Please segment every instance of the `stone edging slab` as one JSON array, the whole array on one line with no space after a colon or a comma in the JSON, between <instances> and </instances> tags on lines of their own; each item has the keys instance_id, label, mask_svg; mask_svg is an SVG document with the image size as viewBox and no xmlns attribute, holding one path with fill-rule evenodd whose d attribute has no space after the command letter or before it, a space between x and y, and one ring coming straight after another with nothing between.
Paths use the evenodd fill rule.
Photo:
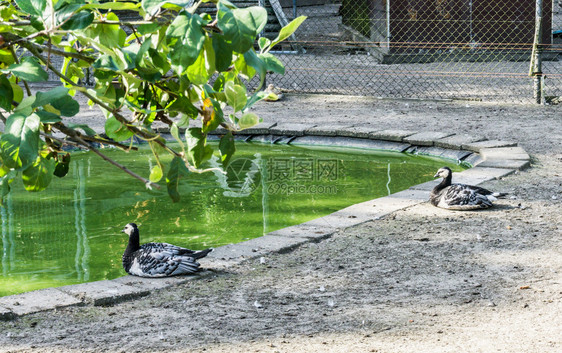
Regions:
<instances>
[{"instance_id":1,"label":"stone edging slab","mask_svg":"<svg viewBox=\"0 0 562 353\"><path fill-rule=\"evenodd\" d=\"M431 131L375 130L369 126L349 124L319 126L310 124L261 124L236 134L238 140L309 145L319 145L377 149L436 156L469 163L475 167L455 174L455 181L475 185L505 176L530 165L530 156L516 142L489 140L475 136L450 134ZM413 186L406 190L384 197L350 206L326 216L314 220L275 231L258 238L217 248L202 261L206 268L220 269L236 265L244 261L269 254L287 252L305 243L316 242L329 237L341 230L384 217L396 211L427 201L431 189L440 181L436 180ZM127 276L115 279L44 289L0 298L0 320L7 320L37 312L70 306L91 305L109 305L147 295L152 291L178 285L195 279L212 275L212 271L207 270L191 276L156 279ZM212 135L219 135L227 132L220 129ZM160 133L168 133L167 129L160 129Z\"/></svg>"}]
</instances>

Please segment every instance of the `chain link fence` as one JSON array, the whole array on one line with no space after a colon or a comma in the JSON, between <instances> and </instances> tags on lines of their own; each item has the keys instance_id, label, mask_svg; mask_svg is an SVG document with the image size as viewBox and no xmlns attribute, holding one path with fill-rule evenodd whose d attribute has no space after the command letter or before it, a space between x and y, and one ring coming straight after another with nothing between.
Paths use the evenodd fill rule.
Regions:
<instances>
[{"instance_id":1,"label":"chain link fence","mask_svg":"<svg viewBox=\"0 0 562 353\"><path fill-rule=\"evenodd\" d=\"M269 75L268 82L289 91L362 95L397 98L450 99L528 103L537 102L556 104L562 100L562 0L538 0L543 9L537 13L537 0L308 0L261 0L257 1L231 1L241 7L255 5L265 6L269 12L269 23L262 35L270 37L283 25L297 16L305 15L309 17L291 39L284 44L276 53L286 65L286 75Z\"/></svg>"},{"instance_id":2,"label":"chain link fence","mask_svg":"<svg viewBox=\"0 0 562 353\"><path fill-rule=\"evenodd\" d=\"M294 18L303 15L308 17L294 35L276 49L276 54L286 65L286 75L270 74L266 81L287 91L312 93L362 95L390 98L455 99L500 102L562 104L562 0L229 0L239 7L264 6L268 12L268 23L262 35L273 39L282 27ZM207 12L216 6L211 3L201 5L200 11ZM540 36L536 31L537 17L541 17ZM537 16L537 2L542 4L541 16ZM59 80L53 74L51 80Z\"/></svg>"}]
</instances>

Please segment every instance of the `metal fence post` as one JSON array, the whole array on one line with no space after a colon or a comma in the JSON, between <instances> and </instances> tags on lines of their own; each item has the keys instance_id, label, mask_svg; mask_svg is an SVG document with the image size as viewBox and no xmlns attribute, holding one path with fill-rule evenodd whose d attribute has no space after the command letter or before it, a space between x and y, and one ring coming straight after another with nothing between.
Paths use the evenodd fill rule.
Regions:
<instances>
[{"instance_id":1,"label":"metal fence post","mask_svg":"<svg viewBox=\"0 0 562 353\"><path fill-rule=\"evenodd\" d=\"M535 28L535 32L531 60L531 74L533 77L533 83L534 99L537 104L543 104L543 86L542 63L542 34L543 12L543 0L536 0Z\"/></svg>"}]
</instances>

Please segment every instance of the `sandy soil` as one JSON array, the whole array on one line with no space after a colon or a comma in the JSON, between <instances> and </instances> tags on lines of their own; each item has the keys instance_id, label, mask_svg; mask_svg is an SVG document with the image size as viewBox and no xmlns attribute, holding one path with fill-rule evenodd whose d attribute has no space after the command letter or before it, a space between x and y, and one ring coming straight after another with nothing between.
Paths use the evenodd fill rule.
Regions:
<instances>
[{"instance_id":1,"label":"sandy soil","mask_svg":"<svg viewBox=\"0 0 562 353\"><path fill-rule=\"evenodd\" d=\"M290 96L283 102L262 104L256 109L266 121L328 123L355 122L369 124L375 129L387 128L441 131L481 135L490 139L515 140L533 157L532 168L484 185L489 188L510 193L510 197L499 201L496 208L482 212L451 212L423 204L341 232L322 242L308 244L289 253L268 256L263 263L258 259L203 279L152 294L145 298L108 307L78 307L36 314L0 324L0 351L20 352L83 351L140 352L159 351L215 352L562 352L562 207L562 108L553 107L507 106L453 102L390 101L338 96ZM81 119L99 119L92 115Z\"/></svg>"}]
</instances>

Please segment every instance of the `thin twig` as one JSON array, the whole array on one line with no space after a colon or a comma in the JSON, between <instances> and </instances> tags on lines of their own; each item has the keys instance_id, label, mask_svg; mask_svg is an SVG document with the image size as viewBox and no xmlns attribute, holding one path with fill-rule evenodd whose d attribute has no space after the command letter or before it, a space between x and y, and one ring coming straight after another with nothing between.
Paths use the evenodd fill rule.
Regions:
<instances>
[{"instance_id":1,"label":"thin twig","mask_svg":"<svg viewBox=\"0 0 562 353\"><path fill-rule=\"evenodd\" d=\"M132 146L127 146L115 141L103 139L104 138L99 138L88 136L82 136L83 139L90 142L96 142L98 143L105 144L117 147L125 151L134 150L138 150L138 147Z\"/></svg>"},{"instance_id":2,"label":"thin twig","mask_svg":"<svg viewBox=\"0 0 562 353\"><path fill-rule=\"evenodd\" d=\"M47 138L58 141L63 144L66 144L71 145L77 147L86 147L74 141L71 141L57 137L47 133L40 131L40 135Z\"/></svg>"},{"instance_id":3,"label":"thin twig","mask_svg":"<svg viewBox=\"0 0 562 353\"><path fill-rule=\"evenodd\" d=\"M67 52L59 50L55 48L51 47L51 53L58 56L68 57L84 61L91 64L91 63L95 62L96 59L90 57L83 54L71 52ZM34 46L38 48L36 49L45 50L49 50L45 46L33 43L29 43Z\"/></svg>"},{"instance_id":4,"label":"thin twig","mask_svg":"<svg viewBox=\"0 0 562 353\"><path fill-rule=\"evenodd\" d=\"M133 146L127 146L115 141L107 140L102 138L98 138L89 136L79 135L85 141L111 145L119 148L125 151L134 150L138 150L138 148ZM72 135L77 133L75 130L68 127L61 122L53 124L54 127L63 133L68 136L72 136Z\"/></svg>"},{"instance_id":5,"label":"thin twig","mask_svg":"<svg viewBox=\"0 0 562 353\"><path fill-rule=\"evenodd\" d=\"M114 161L100 152L100 151L92 146L89 146L89 150L90 150L111 164L119 168L128 174L132 176L137 179L141 180L146 186L146 187L151 189L153 187L160 189L160 185L153 183L149 180L145 178L144 178L128 169L128 168ZM85 144L86 142L82 140Z\"/></svg>"},{"instance_id":6,"label":"thin twig","mask_svg":"<svg viewBox=\"0 0 562 353\"><path fill-rule=\"evenodd\" d=\"M160 189L160 185L153 183L149 180L135 173L126 167L108 157L102 153L96 148L87 142L82 139L76 132L69 137L75 141L73 142L59 138L52 135L41 132L41 135L60 142L70 144L76 146L80 146L85 147L99 156L106 161L122 170L133 177L143 182L146 186L146 187L151 189L153 187Z\"/></svg>"}]
</instances>

